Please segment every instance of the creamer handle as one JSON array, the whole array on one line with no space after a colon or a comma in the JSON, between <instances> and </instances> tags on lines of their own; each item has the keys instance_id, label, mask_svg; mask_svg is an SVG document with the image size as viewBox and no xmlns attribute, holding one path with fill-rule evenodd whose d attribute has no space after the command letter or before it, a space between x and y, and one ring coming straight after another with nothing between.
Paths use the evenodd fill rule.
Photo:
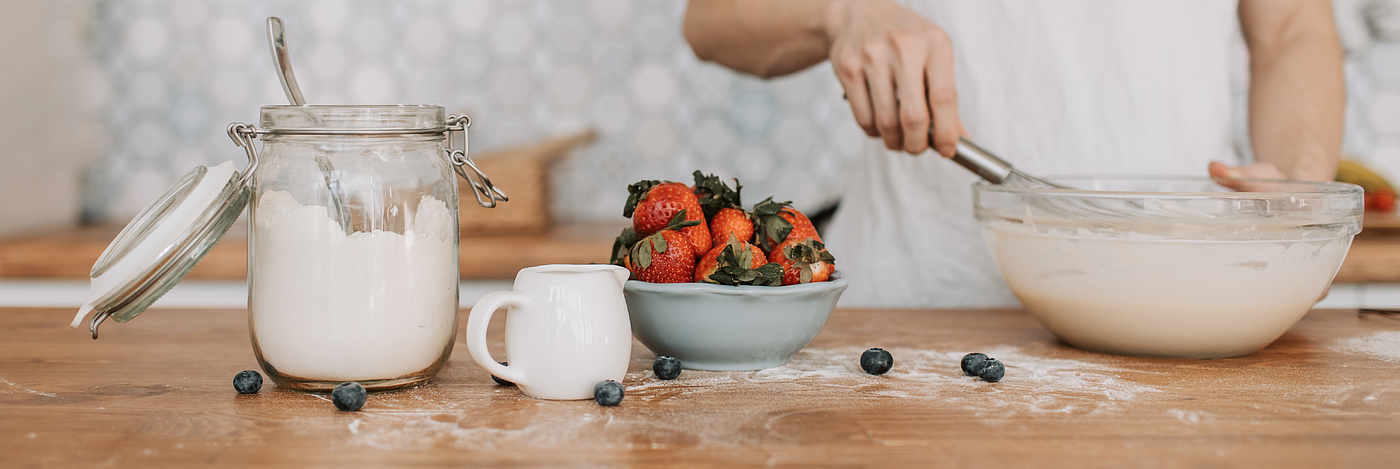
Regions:
<instances>
[{"instance_id":1,"label":"creamer handle","mask_svg":"<svg viewBox=\"0 0 1400 469\"><path fill-rule=\"evenodd\" d=\"M525 378L519 368L515 367L502 365L491 356L486 341L488 325L492 316L496 310L504 306L512 306L519 307L529 300L522 294L505 291L489 293L476 302L469 314L465 335L469 353L478 365L492 374L504 380L522 385Z\"/></svg>"}]
</instances>

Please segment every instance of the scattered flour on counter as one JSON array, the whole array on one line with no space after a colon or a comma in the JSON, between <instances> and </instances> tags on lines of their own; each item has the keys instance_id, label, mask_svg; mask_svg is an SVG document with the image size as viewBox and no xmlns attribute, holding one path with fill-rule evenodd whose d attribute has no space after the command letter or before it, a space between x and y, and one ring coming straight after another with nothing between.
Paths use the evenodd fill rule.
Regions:
<instances>
[{"instance_id":1,"label":"scattered flour on counter","mask_svg":"<svg viewBox=\"0 0 1400 469\"><path fill-rule=\"evenodd\" d=\"M726 451L751 451L742 447L773 441L792 432L782 430L840 417L853 409L887 409L917 399L919 407L945 409L974 415L990 426L1001 426L1017 415L1084 415L1132 410L1133 402L1162 394L1159 389L1116 377L1115 367L1073 360L1038 357L1014 347L999 347L983 351L1007 364L1007 375L1000 383L988 383L961 373L959 365L963 352L889 348L895 359L895 370L883 376L867 375L857 367L862 348L806 348L786 366L750 372L712 372L685 370L677 380L661 381L650 372L650 363L637 359L625 378L626 394L620 411L598 407L592 401L548 401L525 397L512 387L429 387L375 396L346 434L345 445L396 449L449 446L475 449L566 444L599 447L727 446ZM627 409L628 402L644 402L648 405Z\"/></svg>"},{"instance_id":2,"label":"scattered flour on counter","mask_svg":"<svg viewBox=\"0 0 1400 469\"><path fill-rule=\"evenodd\" d=\"M1364 336L1335 340L1332 345L1332 349L1341 352L1366 355L1386 361L1400 361L1400 331L1380 331Z\"/></svg>"},{"instance_id":3,"label":"scattered flour on counter","mask_svg":"<svg viewBox=\"0 0 1400 469\"><path fill-rule=\"evenodd\" d=\"M45 397L58 397L57 394L34 390L0 377L0 385L4 385L4 387L0 387L0 393L8 393L23 392L37 395Z\"/></svg>"},{"instance_id":4,"label":"scattered flour on counter","mask_svg":"<svg viewBox=\"0 0 1400 469\"><path fill-rule=\"evenodd\" d=\"M458 391L441 388L408 390L403 392L429 392L430 398L415 397L404 402L386 403L388 395L373 395L361 412L361 416L348 425L349 435L347 446L389 449L404 449L448 446L461 448L482 449L513 446L547 446L581 442L588 443L600 442L605 436L601 429L611 419L602 410L579 414L579 406L597 406L591 401L545 401L523 396L516 388L502 386L484 393L478 388Z\"/></svg>"},{"instance_id":5,"label":"scattered flour on counter","mask_svg":"<svg viewBox=\"0 0 1400 469\"><path fill-rule=\"evenodd\" d=\"M1166 411L1167 414L1176 418L1182 422L1195 425L1204 422L1210 422L1214 421L1214 417L1210 413L1202 411L1196 411L1177 409L1170 409Z\"/></svg>"},{"instance_id":6,"label":"scattered flour on counter","mask_svg":"<svg viewBox=\"0 0 1400 469\"><path fill-rule=\"evenodd\" d=\"M781 367L751 372L708 373L683 384L697 392L706 392L706 388L725 383L747 383L745 389L756 390L772 389L779 393L808 392L855 389L868 394L894 398L930 399L957 405L967 410L990 412L1002 416L1018 413L1088 413L1116 409L1119 402L1131 400L1141 395L1160 392L1154 388L1113 377L1112 368L1074 360L1046 358L1025 354L1012 347L1001 347L984 350L987 354L1003 362L1007 368L1006 376L1000 383L989 383L961 373L960 362L965 352L943 352L927 350L890 348L895 361L895 369L883 376L871 376L858 369L859 356L865 348L807 349L795 356L793 362ZM656 387L670 387L674 383L654 379L650 373L639 373L642 385L629 385L628 393Z\"/></svg>"}]
</instances>

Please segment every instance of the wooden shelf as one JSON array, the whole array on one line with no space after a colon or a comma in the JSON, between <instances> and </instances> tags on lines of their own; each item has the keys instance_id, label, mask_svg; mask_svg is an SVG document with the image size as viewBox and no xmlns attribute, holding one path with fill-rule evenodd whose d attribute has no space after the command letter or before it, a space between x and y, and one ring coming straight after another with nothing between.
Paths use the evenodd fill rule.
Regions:
<instances>
[{"instance_id":1,"label":"wooden shelf","mask_svg":"<svg viewBox=\"0 0 1400 469\"><path fill-rule=\"evenodd\" d=\"M1339 283L1391 283L1400 282L1400 216L1394 213L1383 213L1367 212L1364 217L1362 233L1355 238L1345 260L1333 282Z\"/></svg>"},{"instance_id":2,"label":"wooden shelf","mask_svg":"<svg viewBox=\"0 0 1400 469\"><path fill-rule=\"evenodd\" d=\"M621 229L621 225L578 225L557 227L544 234L520 235L469 235L461 237L460 274L462 279L512 279L520 268L551 263L591 263L608 261L613 239ZM0 239L0 278L85 279L96 260L121 228L114 226L96 226L22 238ZM233 228L186 277L192 279L240 280L247 277L246 228L240 225Z\"/></svg>"},{"instance_id":3,"label":"wooden shelf","mask_svg":"<svg viewBox=\"0 0 1400 469\"><path fill-rule=\"evenodd\" d=\"M463 280L512 279L519 268L554 263L607 263L613 239L621 229L621 225L565 225L542 234L524 235L466 235L461 238L460 273ZM98 226L22 238L0 239L0 278L84 279L100 254L121 229L114 226ZM1400 220L1392 216L1389 221L1369 217L1366 231L1354 241L1346 260L1335 279L1340 283L1377 283L1400 282ZM186 277L193 279L237 280L246 278L246 229L236 225Z\"/></svg>"},{"instance_id":4,"label":"wooden shelf","mask_svg":"<svg viewBox=\"0 0 1400 469\"><path fill-rule=\"evenodd\" d=\"M1391 283L1400 282L1400 237L1363 237L1355 239L1334 281L1338 283Z\"/></svg>"},{"instance_id":5,"label":"wooden shelf","mask_svg":"<svg viewBox=\"0 0 1400 469\"><path fill-rule=\"evenodd\" d=\"M1364 216L1363 226L1365 230L1372 231L1394 232L1400 229L1400 214L1393 212L1386 213L1374 212L1367 212Z\"/></svg>"}]
</instances>

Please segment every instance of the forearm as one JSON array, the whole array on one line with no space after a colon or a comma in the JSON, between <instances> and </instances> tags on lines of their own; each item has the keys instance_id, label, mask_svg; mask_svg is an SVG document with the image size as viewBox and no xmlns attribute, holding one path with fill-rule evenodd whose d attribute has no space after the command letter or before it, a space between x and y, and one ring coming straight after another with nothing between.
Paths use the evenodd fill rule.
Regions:
<instances>
[{"instance_id":1,"label":"forearm","mask_svg":"<svg viewBox=\"0 0 1400 469\"><path fill-rule=\"evenodd\" d=\"M1250 49L1249 132L1256 161L1273 164L1288 178L1308 180L1331 180L1334 176L1341 145L1345 99L1342 54L1329 8L1315 8L1318 2L1285 12L1258 11L1260 2L1241 2L1241 18L1262 17L1271 24L1268 28L1251 32L1249 23L1244 24Z\"/></svg>"},{"instance_id":2,"label":"forearm","mask_svg":"<svg viewBox=\"0 0 1400 469\"><path fill-rule=\"evenodd\" d=\"M834 2L844 0L691 0L688 4L683 26L685 37L699 59L712 61L736 70L764 77L773 77L795 72L826 60L832 46L825 27L828 7Z\"/></svg>"}]
</instances>

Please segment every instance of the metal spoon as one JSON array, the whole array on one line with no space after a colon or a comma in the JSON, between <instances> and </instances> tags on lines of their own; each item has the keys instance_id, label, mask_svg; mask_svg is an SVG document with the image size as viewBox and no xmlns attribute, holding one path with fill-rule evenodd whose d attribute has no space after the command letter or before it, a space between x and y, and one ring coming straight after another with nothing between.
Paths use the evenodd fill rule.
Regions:
<instances>
[{"instance_id":1,"label":"metal spoon","mask_svg":"<svg viewBox=\"0 0 1400 469\"><path fill-rule=\"evenodd\" d=\"M307 104L294 76L286 43L284 26L282 20L276 17L268 17L267 22L268 36L275 67L282 87L288 99L292 104L300 106ZM343 202L344 198L338 180L334 175L334 168L330 160L323 154L318 153L315 158L331 196L332 208L338 223L347 235L353 232L350 222L350 215Z\"/></svg>"},{"instance_id":2,"label":"metal spoon","mask_svg":"<svg viewBox=\"0 0 1400 469\"><path fill-rule=\"evenodd\" d=\"M269 40L278 77L289 101L295 105L305 105L305 100L296 82L286 44L284 26L282 20L276 17L268 17L267 22Z\"/></svg>"}]
</instances>

